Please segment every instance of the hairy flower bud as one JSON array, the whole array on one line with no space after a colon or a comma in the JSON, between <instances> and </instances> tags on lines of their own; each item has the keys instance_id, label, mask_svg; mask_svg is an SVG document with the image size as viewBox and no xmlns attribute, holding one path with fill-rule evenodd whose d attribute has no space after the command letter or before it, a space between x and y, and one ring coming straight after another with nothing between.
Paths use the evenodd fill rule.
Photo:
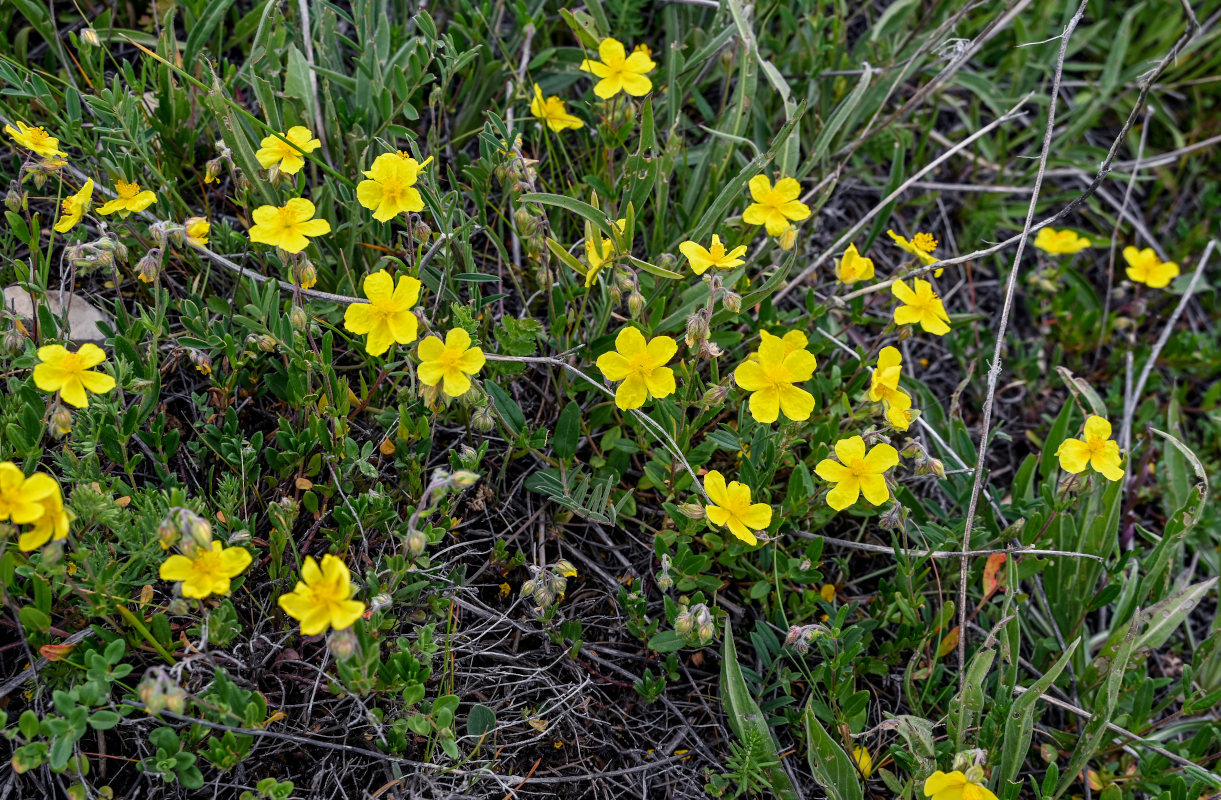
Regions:
<instances>
[{"instance_id":1,"label":"hairy flower bud","mask_svg":"<svg viewBox=\"0 0 1221 800\"><path fill-rule=\"evenodd\" d=\"M629 295L627 302L629 313L633 318L638 319L643 310L645 303L645 297L638 291L634 289Z\"/></svg>"},{"instance_id":2,"label":"hairy flower bud","mask_svg":"<svg viewBox=\"0 0 1221 800\"><path fill-rule=\"evenodd\" d=\"M307 260L305 260L297 266L294 272L294 280L297 285L306 290L310 289L317 284L317 271L313 264Z\"/></svg>"},{"instance_id":3,"label":"hairy flower bud","mask_svg":"<svg viewBox=\"0 0 1221 800\"><path fill-rule=\"evenodd\" d=\"M697 520L701 520L705 518L706 514L706 510L704 506L698 503L684 503L678 506L679 513L690 519Z\"/></svg>"},{"instance_id":4,"label":"hairy flower bud","mask_svg":"<svg viewBox=\"0 0 1221 800\"><path fill-rule=\"evenodd\" d=\"M674 626L675 633L681 637L686 638L691 632L695 626L692 616L689 611L682 611L675 617Z\"/></svg>"},{"instance_id":5,"label":"hairy flower bud","mask_svg":"<svg viewBox=\"0 0 1221 800\"><path fill-rule=\"evenodd\" d=\"M424 551L427 544L427 537L421 532L413 529L407 538L407 547L410 553L414 556L420 556Z\"/></svg>"},{"instance_id":6,"label":"hairy flower bud","mask_svg":"<svg viewBox=\"0 0 1221 800\"><path fill-rule=\"evenodd\" d=\"M879 527L885 530L893 530L901 528L903 519L902 508L898 503L893 503L879 518Z\"/></svg>"},{"instance_id":7,"label":"hairy flower bud","mask_svg":"<svg viewBox=\"0 0 1221 800\"><path fill-rule=\"evenodd\" d=\"M138 262L135 269L137 278L141 281L147 283L151 283L155 281L159 275L161 263L161 251L158 247L147 252Z\"/></svg>"},{"instance_id":8,"label":"hairy flower bud","mask_svg":"<svg viewBox=\"0 0 1221 800\"><path fill-rule=\"evenodd\" d=\"M690 315L686 321L685 340L689 348L705 341L709 334L709 329L708 320L702 312L697 312Z\"/></svg>"},{"instance_id":9,"label":"hairy flower bud","mask_svg":"<svg viewBox=\"0 0 1221 800\"><path fill-rule=\"evenodd\" d=\"M700 645L706 645L713 640L715 633L714 625L710 624L703 624L698 626L698 640Z\"/></svg>"},{"instance_id":10,"label":"hairy flower bud","mask_svg":"<svg viewBox=\"0 0 1221 800\"><path fill-rule=\"evenodd\" d=\"M8 210L14 213L19 213L26 205L26 198L25 194L17 189L14 185L11 184L5 197L5 205Z\"/></svg>"},{"instance_id":11,"label":"hairy flower bud","mask_svg":"<svg viewBox=\"0 0 1221 800\"><path fill-rule=\"evenodd\" d=\"M742 298L738 293L726 290L721 297L721 302L724 307L732 313L737 313L741 310Z\"/></svg>"},{"instance_id":12,"label":"hairy flower bud","mask_svg":"<svg viewBox=\"0 0 1221 800\"><path fill-rule=\"evenodd\" d=\"M723 404L729 395L730 389L728 385L719 384L708 389L701 398L700 405L706 409L710 409Z\"/></svg>"},{"instance_id":13,"label":"hairy flower bud","mask_svg":"<svg viewBox=\"0 0 1221 800\"><path fill-rule=\"evenodd\" d=\"M91 27L81 30L80 35L80 39L83 45L91 47L98 47L101 43L97 31Z\"/></svg>"},{"instance_id":14,"label":"hairy flower bud","mask_svg":"<svg viewBox=\"0 0 1221 800\"><path fill-rule=\"evenodd\" d=\"M49 431L54 438L61 438L71 433L72 429L73 419L72 414L65 408L59 406L52 415L49 426Z\"/></svg>"},{"instance_id":15,"label":"hairy flower bud","mask_svg":"<svg viewBox=\"0 0 1221 800\"><path fill-rule=\"evenodd\" d=\"M452 485L458 488L466 488L475 484L480 478L479 474L469 470L459 470L450 476L449 481Z\"/></svg>"},{"instance_id":16,"label":"hairy flower bud","mask_svg":"<svg viewBox=\"0 0 1221 800\"><path fill-rule=\"evenodd\" d=\"M304 309L300 306L294 305L289 312L289 319L294 330L303 331L307 325L308 317Z\"/></svg>"},{"instance_id":17,"label":"hairy flower bud","mask_svg":"<svg viewBox=\"0 0 1221 800\"><path fill-rule=\"evenodd\" d=\"M791 225L777 237L779 247L784 251L789 251L793 249L796 243L797 237L797 228Z\"/></svg>"},{"instance_id":18,"label":"hairy flower bud","mask_svg":"<svg viewBox=\"0 0 1221 800\"><path fill-rule=\"evenodd\" d=\"M340 630L334 630L327 639L328 648L338 661L347 661L355 655L359 647L359 643L354 630L350 627Z\"/></svg>"}]
</instances>

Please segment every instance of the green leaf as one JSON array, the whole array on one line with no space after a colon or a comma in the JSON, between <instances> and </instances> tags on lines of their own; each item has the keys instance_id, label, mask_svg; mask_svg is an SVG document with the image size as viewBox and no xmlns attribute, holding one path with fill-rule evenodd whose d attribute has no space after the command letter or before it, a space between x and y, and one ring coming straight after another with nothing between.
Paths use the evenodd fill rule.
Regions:
<instances>
[{"instance_id":1,"label":"green leaf","mask_svg":"<svg viewBox=\"0 0 1221 800\"><path fill-rule=\"evenodd\" d=\"M571 459L575 454L578 444L581 431L581 415L579 406L575 401L571 401L565 405L557 419L553 447L556 455L562 459Z\"/></svg>"},{"instance_id":2,"label":"green leaf","mask_svg":"<svg viewBox=\"0 0 1221 800\"><path fill-rule=\"evenodd\" d=\"M20 609L18 616L23 626L27 629L31 629L38 632L45 632L49 630L51 623L50 617L44 612L33 606L25 606Z\"/></svg>"},{"instance_id":3,"label":"green leaf","mask_svg":"<svg viewBox=\"0 0 1221 800\"><path fill-rule=\"evenodd\" d=\"M525 431L526 421L520 406L498 385L488 380L484 386L505 423L514 433L519 435Z\"/></svg>"},{"instance_id":4,"label":"green leaf","mask_svg":"<svg viewBox=\"0 0 1221 800\"><path fill-rule=\"evenodd\" d=\"M562 195L546 193L526 193L520 196L519 202L558 207L580 216L594 226L606 237L613 238L619 235L618 231L605 213L591 205L582 201Z\"/></svg>"},{"instance_id":5,"label":"green leaf","mask_svg":"<svg viewBox=\"0 0 1221 800\"><path fill-rule=\"evenodd\" d=\"M1048 690L1068 664L1081 642L1080 637L1072 642L1059 659L1043 676L1016 698L1009 712L1002 741L1001 765L998 774L998 793L1002 800L1011 800L1017 797L1022 787L1022 782L1019 775L1028 753L1033 732L1035 705L1039 698Z\"/></svg>"},{"instance_id":6,"label":"green leaf","mask_svg":"<svg viewBox=\"0 0 1221 800\"><path fill-rule=\"evenodd\" d=\"M829 800L862 800L863 792L857 769L850 755L827 732L814 713L811 697L803 713L807 742L807 761L815 779L826 792Z\"/></svg>"},{"instance_id":7,"label":"green leaf","mask_svg":"<svg viewBox=\"0 0 1221 800\"><path fill-rule=\"evenodd\" d=\"M781 800L797 800L797 795L786 772L779 764L778 750L764 714L751 694L738 662L732 630L727 619L725 625L721 677L721 688L722 702L731 728L741 741L746 741L748 729L754 731L765 748L767 757L776 764L766 771L771 789ZM860 799L859 786L858 793L846 797Z\"/></svg>"},{"instance_id":8,"label":"green leaf","mask_svg":"<svg viewBox=\"0 0 1221 800\"><path fill-rule=\"evenodd\" d=\"M489 707L477 703L469 712L467 718L467 729L468 735L482 737L496 728L496 715Z\"/></svg>"}]
</instances>

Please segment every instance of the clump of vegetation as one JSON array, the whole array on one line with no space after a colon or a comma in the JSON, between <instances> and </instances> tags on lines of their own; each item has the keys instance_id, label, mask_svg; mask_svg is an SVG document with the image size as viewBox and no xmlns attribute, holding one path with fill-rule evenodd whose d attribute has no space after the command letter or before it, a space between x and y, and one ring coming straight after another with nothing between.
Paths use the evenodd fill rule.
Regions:
<instances>
[{"instance_id":1,"label":"clump of vegetation","mask_svg":"<svg viewBox=\"0 0 1221 800\"><path fill-rule=\"evenodd\" d=\"M632 796L975 800L1137 796L1187 800L1221 793L1221 626L1217 613L1221 521L1208 501L1221 429L1214 206L1220 201L1217 12L1202 5L744 2L591 0L578 8L547 2L360 0L347 4L180 0L139 4L12 2L0 9L0 116L5 204L0 419L0 721L18 795L34 797Z\"/></svg>"}]
</instances>

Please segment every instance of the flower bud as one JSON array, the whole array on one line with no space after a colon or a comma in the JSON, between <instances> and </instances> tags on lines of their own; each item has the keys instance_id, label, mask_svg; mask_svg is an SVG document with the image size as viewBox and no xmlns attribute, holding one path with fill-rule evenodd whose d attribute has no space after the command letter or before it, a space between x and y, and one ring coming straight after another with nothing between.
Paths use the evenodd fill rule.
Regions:
<instances>
[{"instance_id":1,"label":"flower bud","mask_svg":"<svg viewBox=\"0 0 1221 800\"><path fill-rule=\"evenodd\" d=\"M168 687L165 691L165 705L168 710L176 714L180 714L184 711L187 698L187 693L183 688L175 684Z\"/></svg>"},{"instance_id":2,"label":"flower bud","mask_svg":"<svg viewBox=\"0 0 1221 800\"><path fill-rule=\"evenodd\" d=\"M656 578L658 587L663 592L670 590L674 585L674 581L669 571L664 569L658 573Z\"/></svg>"},{"instance_id":3,"label":"flower bud","mask_svg":"<svg viewBox=\"0 0 1221 800\"><path fill-rule=\"evenodd\" d=\"M608 291L613 303L617 305L622 299L622 290L616 285L612 283L609 286Z\"/></svg>"},{"instance_id":4,"label":"flower bud","mask_svg":"<svg viewBox=\"0 0 1221 800\"><path fill-rule=\"evenodd\" d=\"M694 622L689 612L683 611L676 616L674 623L674 627L675 633L681 637L685 638L690 634L694 627Z\"/></svg>"},{"instance_id":5,"label":"flower bud","mask_svg":"<svg viewBox=\"0 0 1221 800\"><path fill-rule=\"evenodd\" d=\"M638 318L642 312L645 304L645 298L639 291L634 290L629 294L627 303L630 315L634 318Z\"/></svg>"},{"instance_id":6,"label":"flower bud","mask_svg":"<svg viewBox=\"0 0 1221 800\"><path fill-rule=\"evenodd\" d=\"M72 414L65 408L59 406L52 415L49 427L51 435L56 438L61 438L71 433L73 421Z\"/></svg>"},{"instance_id":7,"label":"flower bud","mask_svg":"<svg viewBox=\"0 0 1221 800\"><path fill-rule=\"evenodd\" d=\"M576 577L578 573L572 563L566 559L561 559L552 565L552 570L566 578L571 577Z\"/></svg>"},{"instance_id":8,"label":"flower bud","mask_svg":"<svg viewBox=\"0 0 1221 800\"><path fill-rule=\"evenodd\" d=\"M690 519L697 520L701 520L705 518L706 514L706 510L704 506L698 503L684 503L678 506L679 513Z\"/></svg>"},{"instance_id":9,"label":"flower bud","mask_svg":"<svg viewBox=\"0 0 1221 800\"><path fill-rule=\"evenodd\" d=\"M711 341L706 340L699 343L699 358L715 359L725 352L719 345Z\"/></svg>"},{"instance_id":10,"label":"flower bud","mask_svg":"<svg viewBox=\"0 0 1221 800\"><path fill-rule=\"evenodd\" d=\"M80 33L80 37L82 44L91 47L96 47L100 46L100 39L97 33L92 27L83 29Z\"/></svg>"},{"instance_id":11,"label":"flower bud","mask_svg":"<svg viewBox=\"0 0 1221 800\"><path fill-rule=\"evenodd\" d=\"M528 597L532 595L536 592L538 587L535 580L531 579L524 582L521 587L520 593L522 597Z\"/></svg>"},{"instance_id":12,"label":"flower bud","mask_svg":"<svg viewBox=\"0 0 1221 800\"><path fill-rule=\"evenodd\" d=\"M710 409L718 406L724 403L728 396L730 389L728 385L719 384L707 390L703 395L700 401L701 406L706 409Z\"/></svg>"},{"instance_id":13,"label":"flower bud","mask_svg":"<svg viewBox=\"0 0 1221 800\"><path fill-rule=\"evenodd\" d=\"M721 302L724 308L733 313L737 313L741 310L742 298L738 293L726 290L721 297Z\"/></svg>"},{"instance_id":14,"label":"flower bud","mask_svg":"<svg viewBox=\"0 0 1221 800\"><path fill-rule=\"evenodd\" d=\"M294 282L303 289L310 289L317 284L317 272L312 263L307 260L299 264L294 271Z\"/></svg>"},{"instance_id":15,"label":"flower bud","mask_svg":"<svg viewBox=\"0 0 1221 800\"><path fill-rule=\"evenodd\" d=\"M161 263L161 250L156 248L147 252L138 262L135 269L137 278L141 281L147 283L153 283L159 275Z\"/></svg>"},{"instance_id":16,"label":"flower bud","mask_svg":"<svg viewBox=\"0 0 1221 800\"><path fill-rule=\"evenodd\" d=\"M667 252L661 254L657 259L658 266L671 271L677 271L678 263L678 258L672 253Z\"/></svg>"},{"instance_id":17,"label":"flower bud","mask_svg":"<svg viewBox=\"0 0 1221 800\"><path fill-rule=\"evenodd\" d=\"M137 697L144 706L147 713L154 716L160 714L165 708L165 697L161 687L161 681L149 672L141 681L137 688Z\"/></svg>"},{"instance_id":18,"label":"flower bud","mask_svg":"<svg viewBox=\"0 0 1221 800\"><path fill-rule=\"evenodd\" d=\"M984 773L983 768L977 764L974 764L965 771L966 780L970 783L975 784L983 784L986 780Z\"/></svg>"},{"instance_id":19,"label":"flower bud","mask_svg":"<svg viewBox=\"0 0 1221 800\"><path fill-rule=\"evenodd\" d=\"M901 456L907 458L916 458L925 456L925 452L923 446L915 439L908 438L904 442L902 449L900 451Z\"/></svg>"},{"instance_id":20,"label":"flower bud","mask_svg":"<svg viewBox=\"0 0 1221 800\"><path fill-rule=\"evenodd\" d=\"M797 237L797 228L791 225L777 237L779 247L784 251L789 251L793 249L796 243Z\"/></svg>"},{"instance_id":21,"label":"flower bud","mask_svg":"<svg viewBox=\"0 0 1221 800\"><path fill-rule=\"evenodd\" d=\"M879 517L879 527L885 530L894 530L902 527L902 508L898 503L894 503Z\"/></svg>"},{"instance_id":22,"label":"flower bud","mask_svg":"<svg viewBox=\"0 0 1221 800\"><path fill-rule=\"evenodd\" d=\"M355 655L360 645L353 628L349 627L341 630L336 630L331 633L327 640L328 647L330 651L338 661L347 661Z\"/></svg>"},{"instance_id":23,"label":"flower bud","mask_svg":"<svg viewBox=\"0 0 1221 800\"><path fill-rule=\"evenodd\" d=\"M26 197L24 193L19 191L15 186L10 185L5 197L5 205L8 210L14 213L18 213L26 207Z\"/></svg>"},{"instance_id":24,"label":"flower bud","mask_svg":"<svg viewBox=\"0 0 1221 800\"><path fill-rule=\"evenodd\" d=\"M192 349L188 351L190 360L192 361L197 371L206 376L212 375L212 364L210 356L204 352Z\"/></svg>"},{"instance_id":25,"label":"flower bud","mask_svg":"<svg viewBox=\"0 0 1221 800\"><path fill-rule=\"evenodd\" d=\"M533 215L524 207L518 207L514 213L514 221L519 235L523 237L531 237L537 234L541 226L538 219Z\"/></svg>"},{"instance_id":26,"label":"flower bud","mask_svg":"<svg viewBox=\"0 0 1221 800\"><path fill-rule=\"evenodd\" d=\"M467 470L459 470L450 476L449 481L452 485L458 488L466 488L475 484L480 478L480 474Z\"/></svg>"},{"instance_id":27,"label":"flower bud","mask_svg":"<svg viewBox=\"0 0 1221 800\"><path fill-rule=\"evenodd\" d=\"M928 457L918 458L916 463L915 474L920 475L934 475L940 479L944 479L946 475L944 463L939 459Z\"/></svg>"},{"instance_id":28,"label":"flower bud","mask_svg":"<svg viewBox=\"0 0 1221 800\"><path fill-rule=\"evenodd\" d=\"M705 645L709 643L713 640L715 633L715 627L710 623L708 624L703 624L698 627L698 640L701 645Z\"/></svg>"},{"instance_id":29,"label":"flower bud","mask_svg":"<svg viewBox=\"0 0 1221 800\"><path fill-rule=\"evenodd\" d=\"M294 330L301 331L305 329L308 319L306 312L301 306L295 305L291 309L289 313L290 322Z\"/></svg>"},{"instance_id":30,"label":"flower bud","mask_svg":"<svg viewBox=\"0 0 1221 800\"><path fill-rule=\"evenodd\" d=\"M537 608L541 610L545 610L553 604L555 599L555 595L546 589L539 588L535 593L535 599L537 604Z\"/></svg>"},{"instance_id":31,"label":"flower bud","mask_svg":"<svg viewBox=\"0 0 1221 800\"><path fill-rule=\"evenodd\" d=\"M11 354L22 352L26 338L13 324L5 333L2 341L2 345L5 352Z\"/></svg>"},{"instance_id":32,"label":"flower bud","mask_svg":"<svg viewBox=\"0 0 1221 800\"><path fill-rule=\"evenodd\" d=\"M427 545L427 537L421 532L417 530L413 530L407 538L407 546L410 553L414 556L418 556L423 553Z\"/></svg>"},{"instance_id":33,"label":"flower bud","mask_svg":"<svg viewBox=\"0 0 1221 800\"><path fill-rule=\"evenodd\" d=\"M276 348L277 344L277 340L273 337L267 334L262 334L256 337L256 344L263 352L273 352Z\"/></svg>"},{"instance_id":34,"label":"flower bud","mask_svg":"<svg viewBox=\"0 0 1221 800\"><path fill-rule=\"evenodd\" d=\"M475 429L485 433L494 429L495 425L495 418L490 404L475 409L471 417L471 424Z\"/></svg>"},{"instance_id":35,"label":"flower bud","mask_svg":"<svg viewBox=\"0 0 1221 800\"><path fill-rule=\"evenodd\" d=\"M205 173L204 182L207 184L218 182L218 176L222 167L221 159L217 158L207 161L205 167Z\"/></svg>"},{"instance_id":36,"label":"flower bud","mask_svg":"<svg viewBox=\"0 0 1221 800\"><path fill-rule=\"evenodd\" d=\"M708 322L705 316L702 312L697 312L692 314L688 317L686 322L685 339L688 347L693 347L697 344L706 340L709 333L709 327Z\"/></svg>"},{"instance_id":37,"label":"flower bud","mask_svg":"<svg viewBox=\"0 0 1221 800\"><path fill-rule=\"evenodd\" d=\"M167 517L159 526L157 530L159 543L162 549L167 551L177 543L181 539L181 534L177 525L173 522L172 517Z\"/></svg>"}]
</instances>

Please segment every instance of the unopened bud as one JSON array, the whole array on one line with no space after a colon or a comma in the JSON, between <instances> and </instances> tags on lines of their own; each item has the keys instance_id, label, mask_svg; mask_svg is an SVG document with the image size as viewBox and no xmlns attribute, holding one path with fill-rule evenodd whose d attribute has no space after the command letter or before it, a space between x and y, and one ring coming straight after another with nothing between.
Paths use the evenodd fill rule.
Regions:
<instances>
[{"instance_id":1,"label":"unopened bud","mask_svg":"<svg viewBox=\"0 0 1221 800\"><path fill-rule=\"evenodd\" d=\"M80 37L82 44L92 47L100 46L100 39L96 31L92 27L83 29L80 33Z\"/></svg>"},{"instance_id":2,"label":"unopened bud","mask_svg":"<svg viewBox=\"0 0 1221 800\"><path fill-rule=\"evenodd\" d=\"M934 475L940 479L944 479L946 475L944 464L940 459L925 457L917 459L915 471L916 475Z\"/></svg>"},{"instance_id":3,"label":"unopened bud","mask_svg":"<svg viewBox=\"0 0 1221 800\"><path fill-rule=\"evenodd\" d=\"M14 354L21 352L24 348L25 338L14 324L5 332L2 342L5 353Z\"/></svg>"},{"instance_id":4,"label":"unopened bud","mask_svg":"<svg viewBox=\"0 0 1221 800\"><path fill-rule=\"evenodd\" d=\"M629 294L627 302L630 315L634 318L638 318L642 312L645 304L645 297L638 291L634 290Z\"/></svg>"},{"instance_id":5,"label":"unopened bud","mask_svg":"<svg viewBox=\"0 0 1221 800\"><path fill-rule=\"evenodd\" d=\"M261 334L256 337L256 344L263 352L273 352L276 348L277 344L277 340L269 334Z\"/></svg>"},{"instance_id":6,"label":"unopened bud","mask_svg":"<svg viewBox=\"0 0 1221 800\"><path fill-rule=\"evenodd\" d=\"M552 564L552 569L557 573L567 578L577 576L577 571L570 561L566 559L562 559Z\"/></svg>"},{"instance_id":7,"label":"unopened bud","mask_svg":"<svg viewBox=\"0 0 1221 800\"><path fill-rule=\"evenodd\" d=\"M26 201L24 193L19 191L11 184L5 198L5 205L8 210L14 213L19 213L26 206Z\"/></svg>"},{"instance_id":8,"label":"unopened bud","mask_svg":"<svg viewBox=\"0 0 1221 800\"><path fill-rule=\"evenodd\" d=\"M294 282L303 289L310 289L317 284L317 270L310 261L305 261L296 267L294 274Z\"/></svg>"},{"instance_id":9,"label":"unopened bud","mask_svg":"<svg viewBox=\"0 0 1221 800\"><path fill-rule=\"evenodd\" d=\"M696 503L684 503L678 506L678 512L689 519L698 520L703 520L706 516L706 510L703 505Z\"/></svg>"},{"instance_id":10,"label":"unopened bud","mask_svg":"<svg viewBox=\"0 0 1221 800\"><path fill-rule=\"evenodd\" d=\"M328 638L327 643L330 651L338 661L348 661L357 651L359 644L357 637L352 628L348 628L333 631Z\"/></svg>"},{"instance_id":11,"label":"unopened bud","mask_svg":"<svg viewBox=\"0 0 1221 800\"><path fill-rule=\"evenodd\" d=\"M684 638L688 636L695 626L692 618L689 612L684 611L679 613L676 617L674 623L674 627L675 633Z\"/></svg>"},{"instance_id":12,"label":"unopened bud","mask_svg":"<svg viewBox=\"0 0 1221 800\"><path fill-rule=\"evenodd\" d=\"M656 578L658 587L662 592L667 591L674 586L674 581L669 571L663 569L662 571L658 573Z\"/></svg>"},{"instance_id":13,"label":"unopened bud","mask_svg":"<svg viewBox=\"0 0 1221 800\"><path fill-rule=\"evenodd\" d=\"M617 305L622 299L622 290L616 285L612 283L609 287L608 292L613 303Z\"/></svg>"},{"instance_id":14,"label":"unopened bud","mask_svg":"<svg viewBox=\"0 0 1221 800\"><path fill-rule=\"evenodd\" d=\"M294 330L303 331L307 325L308 319L306 312L302 306L294 305L289 312L289 319Z\"/></svg>"},{"instance_id":15,"label":"unopened bud","mask_svg":"<svg viewBox=\"0 0 1221 800\"><path fill-rule=\"evenodd\" d=\"M879 527L885 530L894 530L902 527L902 508L898 503L894 503L879 517Z\"/></svg>"},{"instance_id":16,"label":"unopened bud","mask_svg":"<svg viewBox=\"0 0 1221 800\"><path fill-rule=\"evenodd\" d=\"M514 220L519 235L524 238L535 236L538 232L540 228L540 224L537 218L533 215L524 207L518 207L514 214Z\"/></svg>"},{"instance_id":17,"label":"unopened bud","mask_svg":"<svg viewBox=\"0 0 1221 800\"><path fill-rule=\"evenodd\" d=\"M700 401L701 406L706 409L710 409L718 406L724 403L728 396L730 389L727 385L716 385L707 390L703 395Z\"/></svg>"},{"instance_id":18,"label":"unopened bud","mask_svg":"<svg viewBox=\"0 0 1221 800\"><path fill-rule=\"evenodd\" d=\"M181 533L177 525L172 521L172 517L167 517L159 526L157 530L158 536L158 541L162 549L167 551L175 545L181 537Z\"/></svg>"},{"instance_id":19,"label":"unopened bud","mask_svg":"<svg viewBox=\"0 0 1221 800\"><path fill-rule=\"evenodd\" d=\"M153 283L159 275L161 262L161 249L154 249L147 252L138 262L135 269L137 278L142 281L148 283Z\"/></svg>"},{"instance_id":20,"label":"unopened bud","mask_svg":"<svg viewBox=\"0 0 1221 800\"><path fill-rule=\"evenodd\" d=\"M479 474L468 470L459 470L451 475L449 479L451 485L460 488L466 488L475 484L480 478Z\"/></svg>"},{"instance_id":21,"label":"unopened bud","mask_svg":"<svg viewBox=\"0 0 1221 800\"><path fill-rule=\"evenodd\" d=\"M410 553L414 556L420 556L424 551L427 544L427 537L421 532L417 530L413 530L407 538L407 547Z\"/></svg>"},{"instance_id":22,"label":"unopened bud","mask_svg":"<svg viewBox=\"0 0 1221 800\"><path fill-rule=\"evenodd\" d=\"M702 312L697 312L690 315L686 320L685 339L688 347L693 347L707 339L709 332L709 327L708 322L705 316Z\"/></svg>"},{"instance_id":23,"label":"unopened bud","mask_svg":"<svg viewBox=\"0 0 1221 800\"><path fill-rule=\"evenodd\" d=\"M212 364L210 356L203 352L196 350L189 350L189 356L197 371L206 376L212 375Z\"/></svg>"},{"instance_id":24,"label":"unopened bud","mask_svg":"<svg viewBox=\"0 0 1221 800\"><path fill-rule=\"evenodd\" d=\"M742 299L740 295L734 292L726 290L721 297L722 306L732 313L738 313L741 308Z\"/></svg>"},{"instance_id":25,"label":"unopened bud","mask_svg":"<svg viewBox=\"0 0 1221 800\"><path fill-rule=\"evenodd\" d=\"M531 579L524 582L521 587L520 591L521 597L528 597L534 594L537 590L537 584L535 580Z\"/></svg>"},{"instance_id":26,"label":"unopened bud","mask_svg":"<svg viewBox=\"0 0 1221 800\"><path fill-rule=\"evenodd\" d=\"M494 429L495 425L495 418L490 403L475 409L471 417L471 424L475 429L485 433Z\"/></svg>"},{"instance_id":27,"label":"unopened bud","mask_svg":"<svg viewBox=\"0 0 1221 800\"><path fill-rule=\"evenodd\" d=\"M701 645L705 645L709 643L713 640L715 633L714 625L710 624L703 624L698 627L698 640Z\"/></svg>"},{"instance_id":28,"label":"unopened bud","mask_svg":"<svg viewBox=\"0 0 1221 800\"><path fill-rule=\"evenodd\" d=\"M789 251L793 249L796 243L797 237L797 229L791 225L777 237L779 247L784 251Z\"/></svg>"},{"instance_id":29,"label":"unopened bud","mask_svg":"<svg viewBox=\"0 0 1221 800\"><path fill-rule=\"evenodd\" d=\"M187 693L183 688L175 684L167 688L164 695L166 709L176 714L180 714L184 711L187 698Z\"/></svg>"},{"instance_id":30,"label":"unopened bud","mask_svg":"<svg viewBox=\"0 0 1221 800\"><path fill-rule=\"evenodd\" d=\"M50 430L51 434L56 438L61 438L71 433L73 421L72 415L66 408L60 407L51 415Z\"/></svg>"}]
</instances>

